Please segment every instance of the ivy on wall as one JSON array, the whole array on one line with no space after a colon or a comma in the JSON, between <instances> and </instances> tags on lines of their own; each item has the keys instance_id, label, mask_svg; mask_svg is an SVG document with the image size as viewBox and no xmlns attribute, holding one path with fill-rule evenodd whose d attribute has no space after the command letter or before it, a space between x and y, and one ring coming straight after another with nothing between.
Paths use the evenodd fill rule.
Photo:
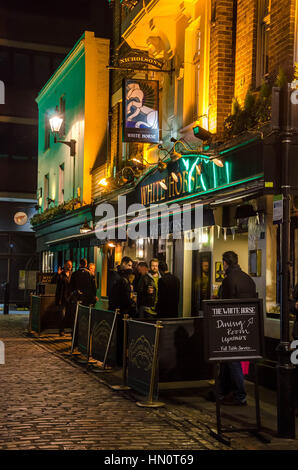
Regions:
<instances>
[{"instance_id":1,"label":"ivy on wall","mask_svg":"<svg viewBox=\"0 0 298 470\"><path fill-rule=\"evenodd\" d=\"M32 227L34 227L42 223L53 219L63 214L71 212L79 208L82 204L80 198L74 198L57 206L52 207L47 209L43 212L38 214L35 214L30 220Z\"/></svg>"}]
</instances>

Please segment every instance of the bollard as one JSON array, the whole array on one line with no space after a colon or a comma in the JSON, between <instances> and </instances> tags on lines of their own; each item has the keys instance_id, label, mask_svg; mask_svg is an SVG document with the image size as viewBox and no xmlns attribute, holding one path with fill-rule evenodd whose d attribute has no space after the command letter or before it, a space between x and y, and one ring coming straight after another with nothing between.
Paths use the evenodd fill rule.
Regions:
<instances>
[{"instance_id":1,"label":"bollard","mask_svg":"<svg viewBox=\"0 0 298 470\"><path fill-rule=\"evenodd\" d=\"M159 346L160 329L163 328L162 323L161 321L157 321L155 325L156 329L155 342L154 347L154 351L152 363L152 367L150 385L148 400L144 402L137 402L136 404L141 407L156 408L161 407L165 405L163 402L155 401L153 401L154 387L155 382L158 358Z\"/></svg>"},{"instance_id":2,"label":"bollard","mask_svg":"<svg viewBox=\"0 0 298 470\"><path fill-rule=\"evenodd\" d=\"M132 388L127 385L127 356L128 352L127 345L127 322L129 318L129 314L125 314L123 319L124 323L124 328L123 349L123 360L122 379L122 383L121 385L117 385L111 386L112 389L118 391L122 391L129 390Z\"/></svg>"}]
</instances>

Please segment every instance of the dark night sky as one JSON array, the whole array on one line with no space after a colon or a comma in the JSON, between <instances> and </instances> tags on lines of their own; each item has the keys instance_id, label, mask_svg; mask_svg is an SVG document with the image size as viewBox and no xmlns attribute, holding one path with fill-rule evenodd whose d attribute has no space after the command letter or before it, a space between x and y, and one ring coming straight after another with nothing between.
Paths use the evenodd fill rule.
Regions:
<instances>
[{"instance_id":1,"label":"dark night sky","mask_svg":"<svg viewBox=\"0 0 298 470\"><path fill-rule=\"evenodd\" d=\"M0 107L0 117L4 115L4 121L0 123L0 187L0 191L10 192L35 193L37 178L37 125L6 121L5 115L15 119L34 119L37 123L38 113L38 108L35 100L38 93L63 60L67 52L71 49L86 30L94 31L97 37L111 37L112 25L112 11L109 7L107 0L52 0L48 2L41 0L0 0L0 39L5 41L0 44L0 78L5 84L5 104ZM31 43L41 45L36 47L31 47ZM5 40L11 41L6 46ZM59 49L52 48L59 45Z\"/></svg>"},{"instance_id":2,"label":"dark night sky","mask_svg":"<svg viewBox=\"0 0 298 470\"><path fill-rule=\"evenodd\" d=\"M64 32L67 36L67 26L63 32L63 23L73 23L75 26L69 42L65 36L65 43L74 43L74 36L79 37L84 30L94 30L97 36L111 37L112 25L112 10L108 7L108 0L52 0L49 2L38 0L31 0L27 2L23 0L2 0L0 3L0 37L3 37L3 29L5 37L11 36L11 39L16 38L20 20L22 20L22 29L24 32L24 40L29 40L28 34L32 35L32 23L27 20L28 16L34 15L36 19L34 28L37 36L41 33L39 29L44 29L43 21L39 21L39 17L48 18L51 24L57 18L57 27L55 32L55 26L52 26L52 30L48 34L49 42L53 42L50 37L56 35L60 38ZM59 38L57 44L62 42ZM17 38L22 41L22 36Z\"/></svg>"}]
</instances>

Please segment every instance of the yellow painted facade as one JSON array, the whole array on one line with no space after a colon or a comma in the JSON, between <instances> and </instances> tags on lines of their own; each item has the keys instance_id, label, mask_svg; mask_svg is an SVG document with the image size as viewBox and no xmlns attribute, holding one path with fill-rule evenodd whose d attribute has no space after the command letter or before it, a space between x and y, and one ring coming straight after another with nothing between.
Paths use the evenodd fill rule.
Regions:
<instances>
[{"instance_id":1,"label":"yellow painted facade","mask_svg":"<svg viewBox=\"0 0 298 470\"><path fill-rule=\"evenodd\" d=\"M210 129L209 109L209 70L210 44L210 25L211 9L210 2L197 0L187 0L183 2L179 0L153 0L136 15L122 35L123 38L131 48L148 52L150 57L164 60L164 69L173 71L169 73L163 73L147 72L147 78L159 80L160 90L160 117L161 139L165 147L171 146L170 137L180 138L184 137L196 147L200 148L200 142L193 136L193 127L198 124L208 130ZM143 152L144 160L151 163L158 160L159 153L156 145L144 145Z\"/></svg>"}]
</instances>

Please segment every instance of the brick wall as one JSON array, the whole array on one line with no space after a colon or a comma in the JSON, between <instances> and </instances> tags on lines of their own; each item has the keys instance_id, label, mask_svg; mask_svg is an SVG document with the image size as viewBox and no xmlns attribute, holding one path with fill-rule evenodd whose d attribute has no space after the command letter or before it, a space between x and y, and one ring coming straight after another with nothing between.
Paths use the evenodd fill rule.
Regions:
<instances>
[{"instance_id":1,"label":"brick wall","mask_svg":"<svg viewBox=\"0 0 298 470\"><path fill-rule=\"evenodd\" d=\"M255 87L256 73L256 53L257 31L257 0L237 0L237 15L236 38L235 63L235 97L237 97L240 103L243 104L248 89Z\"/></svg>"},{"instance_id":2,"label":"brick wall","mask_svg":"<svg viewBox=\"0 0 298 470\"><path fill-rule=\"evenodd\" d=\"M216 130L219 135L223 132L224 119L230 114L232 99L234 95L234 33L233 29L234 13L234 0L212 0L212 20L210 36L210 80L209 101L210 105L209 116L210 129L213 133ZM215 9L215 2L216 4L216 12Z\"/></svg>"},{"instance_id":3,"label":"brick wall","mask_svg":"<svg viewBox=\"0 0 298 470\"><path fill-rule=\"evenodd\" d=\"M269 70L270 76L274 79L278 73L279 67L282 67L287 74L289 79L292 80L293 66L294 40L295 22L295 0L271 0L271 15L270 28L269 51Z\"/></svg>"}]
</instances>

